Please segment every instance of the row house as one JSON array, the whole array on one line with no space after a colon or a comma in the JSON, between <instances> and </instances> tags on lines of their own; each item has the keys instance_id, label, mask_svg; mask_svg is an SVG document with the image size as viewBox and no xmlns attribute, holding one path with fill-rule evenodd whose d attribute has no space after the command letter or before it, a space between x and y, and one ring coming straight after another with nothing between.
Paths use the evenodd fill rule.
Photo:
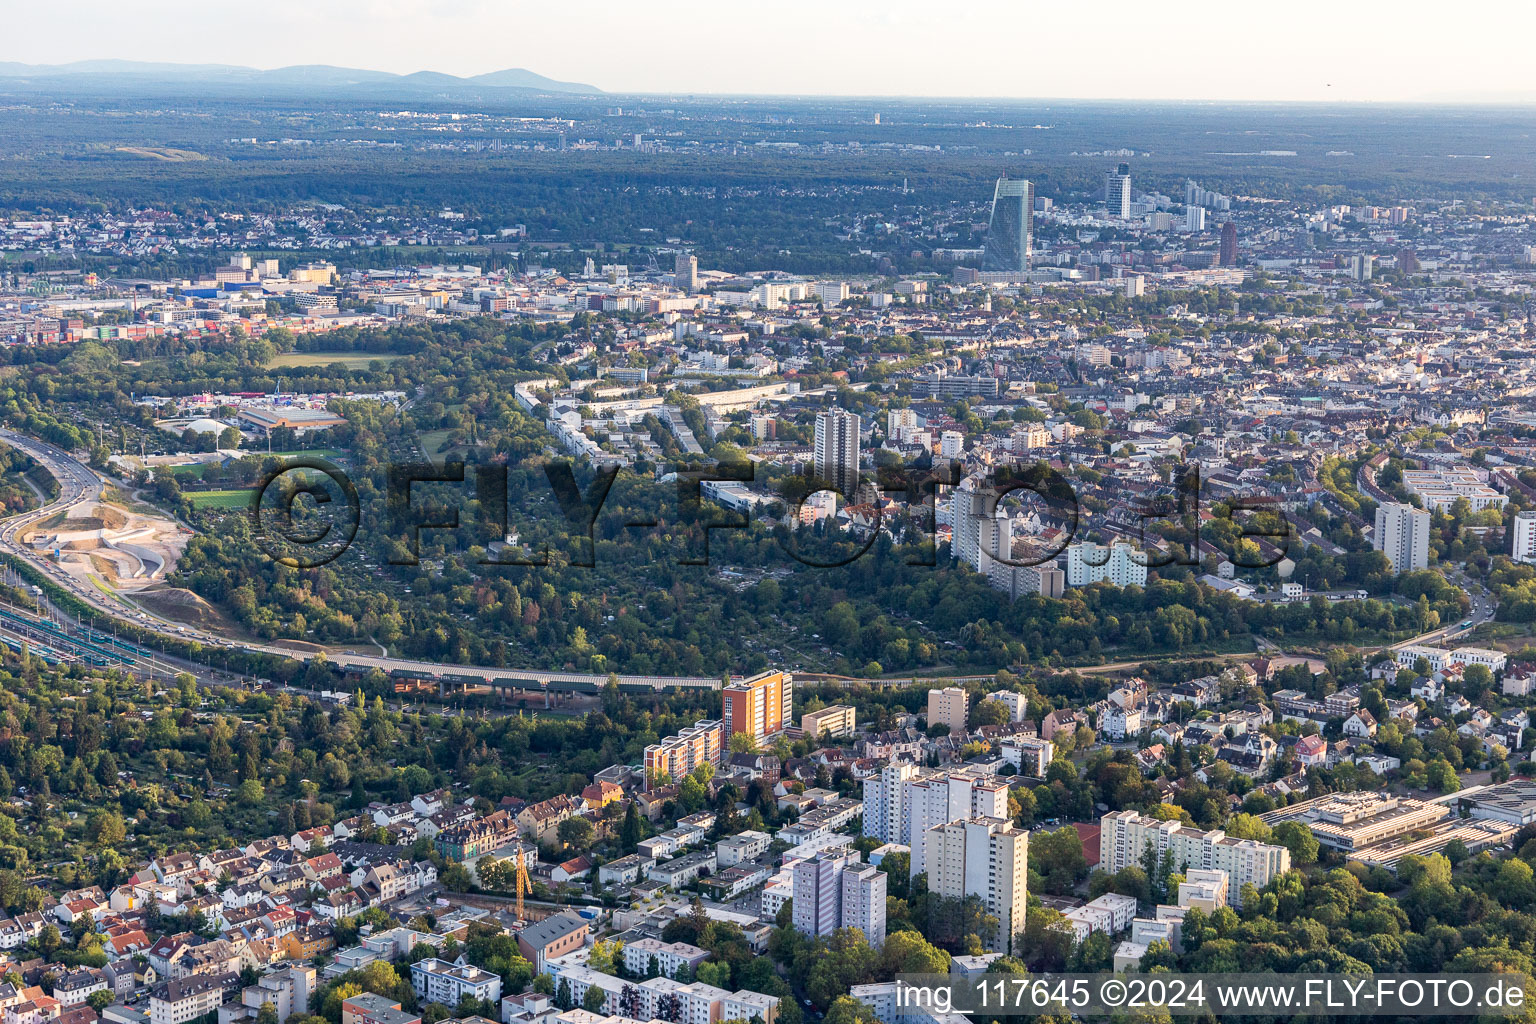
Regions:
<instances>
[{"instance_id":1,"label":"row house","mask_svg":"<svg viewBox=\"0 0 1536 1024\"><path fill-rule=\"evenodd\" d=\"M81 967L68 972L55 981L52 995L62 1007L67 1008L85 1003L93 993L108 989L108 980L103 972L95 968Z\"/></svg>"},{"instance_id":2,"label":"row house","mask_svg":"<svg viewBox=\"0 0 1536 1024\"><path fill-rule=\"evenodd\" d=\"M560 823L577 814L577 807L569 796L559 795L526 807L516 816L517 833L530 836L538 842L543 842L553 837Z\"/></svg>"},{"instance_id":3,"label":"row house","mask_svg":"<svg viewBox=\"0 0 1536 1024\"><path fill-rule=\"evenodd\" d=\"M150 862L149 867L157 880L164 882L172 882L199 869L198 856L190 853L167 854Z\"/></svg>"},{"instance_id":4,"label":"row house","mask_svg":"<svg viewBox=\"0 0 1536 1024\"><path fill-rule=\"evenodd\" d=\"M43 993L39 986L29 986L21 991L19 1000L4 1008L0 1024L44 1024L59 1017L62 1007L56 999Z\"/></svg>"},{"instance_id":5,"label":"row house","mask_svg":"<svg viewBox=\"0 0 1536 1024\"><path fill-rule=\"evenodd\" d=\"M29 912L16 915L13 919L0 918L0 949L14 949L40 936L47 923L41 913Z\"/></svg>"},{"instance_id":6,"label":"row house","mask_svg":"<svg viewBox=\"0 0 1536 1024\"><path fill-rule=\"evenodd\" d=\"M323 879L337 876L343 873L343 864L341 860L335 853L327 852L305 861L301 869L305 878L311 882L317 882Z\"/></svg>"},{"instance_id":7,"label":"row house","mask_svg":"<svg viewBox=\"0 0 1536 1024\"><path fill-rule=\"evenodd\" d=\"M227 873L233 876L238 873L240 864L247 860L244 851L238 848L230 848L201 855L199 859L199 867L216 874Z\"/></svg>"},{"instance_id":8,"label":"row house","mask_svg":"<svg viewBox=\"0 0 1536 1024\"><path fill-rule=\"evenodd\" d=\"M239 990L240 979L238 974L231 973L223 975L203 975L163 982L150 992L148 1004L150 1024L184 1024L214 1012L232 995Z\"/></svg>"},{"instance_id":9,"label":"row house","mask_svg":"<svg viewBox=\"0 0 1536 1024\"><path fill-rule=\"evenodd\" d=\"M444 830L434 840L434 845L441 856L451 861L460 862L500 848L519 834L519 824L506 810L498 810L482 818Z\"/></svg>"},{"instance_id":10,"label":"row house","mask_svg":"<svg viewBox=\"0 0 1536 1024\"><path fill-rule=\"evenodd\" d=\"M430 816L421 818L414 823L419 834L428 838L434 838L441 832L472 821L477 817L472 805L455 804L444 808Z\"/></svg>"},{"instance_id":11,"label":"row house","mask_svg":"<svg viewBox=\"0 0 1536 1024\"><path fill-rule=\"evenodd\" d=\"M163 977L174 980L199 975L219 975L227 973L238 973L241 966L241 956L227 940L217 939L199 945L185 947L173 958L167 961L166 970L160 972Z\"/></svg>"}]
</instances>

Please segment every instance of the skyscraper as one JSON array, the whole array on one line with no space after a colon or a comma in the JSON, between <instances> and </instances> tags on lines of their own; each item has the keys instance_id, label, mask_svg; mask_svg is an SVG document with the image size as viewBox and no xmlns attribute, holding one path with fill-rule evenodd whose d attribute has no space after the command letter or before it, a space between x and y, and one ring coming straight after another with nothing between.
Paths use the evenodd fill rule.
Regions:
<instances>
[{"instance_id":1,"label":"skyscraper","mask_svg":"<svg viewBox=\"0 0 1536 1024\"><path fill-rule=\"evenodd\" d=\"M1105 173L1105 199L1107 211L1110 217L1129 220L1132 191L1129 165L1121 162L1115 171Z\"/></svg>"},{"instance_id":2,"label":"skyscraper","mask_svg":"<svg viewBox=\"0 0 1536 1024\"><path fill-rule=\"evenodd\" d=\"M923 858L930 892L956 899L977 895L988 913L999 921L996 935L982 937L987 946L996 952L1013 953L1014 937L1025 928L1028 834L1004 818L976 817L937 826L927 831Z\"/></svg>"},{"instance_id":3,"label":"skyscraper","mask_svg":"<svg viewBox=\"0 0 1536 1024\"><path fill-rule=\"evenodd\" d=\"M698 281L697 276L697 260L694 255L687 253L678 253L675 259L674 278L674 286L683 291L691 293L697 290Z\"/></svg>"},{"instance_id":4,"label":"skyscraper","mask_svg":"<svg viewBox=\"0 0 1536 1024\"><path fill-rule=\"evenodd\" d=\"M995 776L985 776L972 772L940 772L909 780L904 784L902 813L907 825L907 834L894 840L910 847L909 869L914 876L924 870L926 864L925 847L930 831L935 827L976 817L1007 819L1008 785L997 781Z\"/></svg>"},{"instance_id":5,"label":"skyscraper","mask_svg":"<svg viewBox=\"0 0 1536 1024\"><path fill-rule=\"evenodd\" d=\"M1513 560L1527 563L1536 561L1536 510L1525 510L1517 513L1513 523L1511 543L1511 556Z\"/></svg>"},{"instance_id":6,"label":"skyscraper","mask_svg":"<svg viewBox=\"0 0 1536 1024\"><path fill-rule=\"evenodd\" d=\"M1391 562L1394 573L1427 569L1431 516L1429 512L1406 504L1385 502L1377 506L1373 539L1373 549L1383 552Z\"/></svg>"},{"instance_id":7,"label":"skyscraper","mask_svg":"<svg viewBox=\"0 0 1536 1024\"><path fill-rule=\"evenodd\" d=\"M991 514L986 513L987 490L958 487L951 493L952 557L966 562L978 572L987 573L996 559L1010 560L1012 551L1011 520L1000 506L995 508Z\"/></svg>"},{"instance_id":8,"label":"skyscraper","mask_svg":"<svg viewBox=\"0 0 1536 1024\"><path fill-rule=\"evenodd\" d=\"M1030 180L997 178L983 257L982 271L1023 274L1029 271L1032 250L1034 190Z\"/></svg>"},{"instance_id":9,"label":"skyscraper","mask_svg":"<svg viewBox=\"0 0 1536 1024\"><path fill-rule=\"evenodd\" d=\"M863 834L888 842L904 842L907 831L905 825L907 819L903 812L905 783L918 775L917 766L907 762L889 762L878 773L865 778L863 784Z\"/></svg>"},{"instance_id":10,"label":"skyscraper","mask_svg":"<svg viewBox=\"0 0 1536 1024\"><path fill-rule=\"evenodd\" d=\"M877 949L883 945L886 932L886 906L887 876L874 867L860 863L858 852L825 849L793 865L792 919L796 930L813 937L830 935L839 928L858 927L871 946Z\"/></svg>"},{"instance_id":11,"label":"skyscraper","mask_svg":"<svg viewBox=\"0 0 1536 1024\"><path fill-rule=\"evenodd\" d=\"M812 937L831 935L841 924L841 876L850 861L857 861L858 854L844 849L824 849L795 864L792 874L793 888L792 918L794 927L802 933Z\"/></svg>"},{"instance_id":12,"label":"skyscraper","mask_svg":"<svg viewBox=\"0 0 1536 1024\"><path fill-rule=\"evenodd\" d=\"M860 928L871 948L882 948L886 933L886 913L887 875L873 866L862 864L851 864L843 870L841 878L841 928Z\"/></svg>"},{"instance_id":13,"label":"skyscraper","mask_svg":"<svg viewBox=\"0 0 1536 1024\"><path fill-rule=\"evenodd\" d=\"M1224 267L1235 266L1237 261L1237 232L1235 222L1230 219L1223 222L1220 239L1220 265Z\"/></svg>"},{"instance_id":14,"label":"skyscraper","mask_svg":"<svg viewBox=\"0 0 1536 1024\"><path fill-rule=\"evenodd\" d=\"M814 447L814 473L818 479L827 483L840 494L851 499L857 488L859 480L859 450L861 421L859 416L839 409L832 409L818 415L815 426Z\"/></svg>"},{"instance_id":15,"label":"skyscraper","mask_svg":"<svg viewBox=\"0 0 1536 1024\"><path fill-rule=\"evenodd\" d=\"M793 685L791 676L787 673L770 670L724 688L722 692L722 716L726 729L726 739L738 733L748 733L757 741L778 733L791 723Z\"/></svg>"}]
</instances>

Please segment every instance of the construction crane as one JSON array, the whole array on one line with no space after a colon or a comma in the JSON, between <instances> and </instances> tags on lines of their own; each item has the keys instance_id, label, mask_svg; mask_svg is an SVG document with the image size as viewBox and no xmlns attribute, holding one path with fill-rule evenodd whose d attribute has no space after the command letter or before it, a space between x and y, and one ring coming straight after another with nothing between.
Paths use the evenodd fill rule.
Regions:
<instances>
[{"instance_id":1,"label":"construction crane","mask_svg":"<svg viewBox=\"0 0 1536 1024\"><path fill-rule=\"evenodd\" d=\"M531 885L524 861L523 847L519 845L516 856L516 876L515 881L516 903L516 919L520 922L525 921L524 908L524 900L525 894L531 894Z\"/></svg>"}]
</instances>

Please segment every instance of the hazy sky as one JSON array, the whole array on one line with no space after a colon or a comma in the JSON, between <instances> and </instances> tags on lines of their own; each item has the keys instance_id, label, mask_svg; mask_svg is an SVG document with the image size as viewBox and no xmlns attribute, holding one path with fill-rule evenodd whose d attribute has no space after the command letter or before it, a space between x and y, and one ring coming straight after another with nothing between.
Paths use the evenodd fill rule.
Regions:
<instances>
[{"instance_id":1,"label":"hazy sky","mask_svg":"<svg viewBox=\"0 0 1536 1024\"><path fill-rule=\"evenodd\" d=\"M72 0L66 3L10 4L0 59L49 64L108 57L162 61L229 63L263 67L319 63L403 72L433 70L468 75L514 66L612 91L879 95L1400 101L1430 98L1536 98L1528 53L1536 22L1536 5L1527 0L1444 2L1357 0L1298 0L1289 4L1195 1L1170 5L1110 0L1083 2L942 2L834 0L610 2L606 0L270 0L254 5L156 0Z\"/></svg>"}]
</instances>

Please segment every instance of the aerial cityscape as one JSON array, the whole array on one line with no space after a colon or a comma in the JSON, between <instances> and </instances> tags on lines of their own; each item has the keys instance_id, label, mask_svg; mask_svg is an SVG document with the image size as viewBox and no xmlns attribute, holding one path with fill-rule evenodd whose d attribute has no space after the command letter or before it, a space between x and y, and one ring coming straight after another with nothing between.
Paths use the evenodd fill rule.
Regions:
<instances>
[{"instance_id":1,"label":"aerial cityscape","mask_svg":"<svg viewBox=\"0 0 1536 1024\"><path fill-rule=\"evenodd\" d=\"M197 63L134 47L0 67L0 1024L983 1024L1017 1014L1050 1021L1536 1014L1536 683L1536 109L1491 70L1452 95L1370 92L1339 68L1340 99L1276 85L1272 101L1105 99L1087 84L1033 79L1005 95L944 58L926 79L815 96L745 70L741 92L701 59L697 92L623 62L573 62L574 39L519 51L532 69L430 71L357 40L328 65L282 59ZM1178 1004L1168 984L1258 976L1481 981L1472 1005L1295 1001L1243 1011L1255 990ZM429 48L456 16L405 2ZM1007 980L1036 1001L999 1008L985 993ZM920 22L870 28L919 40Z\"/></svg>"}]
</instances>

